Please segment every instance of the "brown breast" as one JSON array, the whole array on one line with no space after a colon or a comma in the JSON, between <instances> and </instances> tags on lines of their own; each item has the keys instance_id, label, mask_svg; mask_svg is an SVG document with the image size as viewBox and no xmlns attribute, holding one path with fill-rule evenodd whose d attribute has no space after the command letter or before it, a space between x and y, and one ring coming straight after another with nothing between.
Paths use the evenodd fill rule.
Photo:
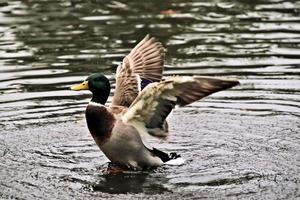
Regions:
<instances>
[{"instance_id":1,"label":"brown breast","mask_svg":"<svg viewBox=\"0 0 300 200\"><path fill-rule=\"evenodd\" d=\"M104 106L89 104L86 109L86 119L89 131L98 145L100 145L104 143L108 140L112 133L112 130L114 126L116 119L113 113L112 113Z\"/></svg>"}]
</instances>

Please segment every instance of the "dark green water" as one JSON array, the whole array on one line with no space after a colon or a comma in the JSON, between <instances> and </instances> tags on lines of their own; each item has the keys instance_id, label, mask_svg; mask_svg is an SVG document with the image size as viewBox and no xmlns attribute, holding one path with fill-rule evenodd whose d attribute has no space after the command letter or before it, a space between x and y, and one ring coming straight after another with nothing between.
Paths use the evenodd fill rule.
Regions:
<instances>
[{"instance_id":1,"label":"dark green water","mask_svg":"<svg viewBox=\"0 0 300 200\"><path fill-rule=\"evenodd\" d=\"M126 199L192 199L295 199L300 198L300 23L300 1L263 0L243 1L225 0L203 1L169 1L154 1L62 0L31 0L17 1L0 1L0 199L98 199L103 198ZM159 39L167 49L165 76L178 75L196 75L219 76L240 79L241 85L232 89L218 93L184 108L175 110L169 120L171 125L171 136L168 142L152 141L161 150L178 152L188 161L182 166L165 166L149 172L131 172L115 175L106 175L107 160L94 143L85 125L84 111L90 97L89 92L73 92L68 89L73 84L79 82L91 73L101 72L107 75L113 83L116 66L135 44L148 33Z\"/></svg>"}]
</instances>

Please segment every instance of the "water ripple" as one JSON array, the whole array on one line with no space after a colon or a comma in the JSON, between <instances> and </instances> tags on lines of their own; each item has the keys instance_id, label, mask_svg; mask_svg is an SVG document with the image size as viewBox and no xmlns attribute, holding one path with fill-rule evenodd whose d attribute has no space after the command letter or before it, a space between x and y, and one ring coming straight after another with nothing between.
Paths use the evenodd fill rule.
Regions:
<instances>
[{"instance_id":1,"label":"water ripple","mask_svg":"<svg viewBox=\"0 0 300 200\"><path fill-rule=\"evenodd\" d=\"M102 198L147 198L154 193L158 198L181 199L200 198L217 199L258 199L264 197L268 199L293 199L299 196L298 160L299 146L300 86L299 13L300 5L298 1L269 0L243 1L160 1L143 2L137 1L112 1L108 2L76 0L55 1L45 0L16 1L0 2L0 153L1 199L42 199L63 198L67 199ZM174 111L170 118L170 143L153 141L149 142L162 150L179 152L187 161L185 165L178 167L163 167L152 171L111 175L105 173L108 161L91 139L83 119L85 107L90 98L90 93L69 91L70 86L83 80L91 73L100 72L108 76L112 84L112 95L115 88L114 74L117 66L134 45L148 33L156 36L166 48L166 60L165 77L176 75L202 75L226 77L239 79L241 84L235 88L217 93L183 108Z\"/></svg>"}]
</instances>

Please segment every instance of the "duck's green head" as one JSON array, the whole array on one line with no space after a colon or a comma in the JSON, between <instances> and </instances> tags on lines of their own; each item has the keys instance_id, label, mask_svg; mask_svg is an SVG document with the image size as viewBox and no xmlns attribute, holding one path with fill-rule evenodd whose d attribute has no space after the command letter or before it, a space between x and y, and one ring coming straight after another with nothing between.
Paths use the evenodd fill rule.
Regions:
<instances>
[{"instance_id":1,"label":"duck's green head","mask_svg":"<svg viewBox=\"0 0 300 200\"><path fill-rule=\"evenodd\" d=\"M71 90L79 91L80 90L90 90L93 94L92 101L98 103L105 104L109 95L110 91L110 85L109 80L102 74L98 73L90 75L85 81L84 80L81 84L77 85L71 87Z\"/></svg>"}]
</instances>

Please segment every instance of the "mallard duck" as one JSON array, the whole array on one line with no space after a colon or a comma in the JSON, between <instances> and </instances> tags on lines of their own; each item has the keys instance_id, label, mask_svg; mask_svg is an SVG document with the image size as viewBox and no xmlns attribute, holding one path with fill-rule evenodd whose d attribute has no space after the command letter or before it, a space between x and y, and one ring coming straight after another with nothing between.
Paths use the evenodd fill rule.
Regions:
<instances>
[{"instance_id":1,"label":"mallard duck","mask_svg":"<svg viewBox=\"0 0 300 200\"><path fill-rule=\"evenodd\" d=\"M150 147L145 141L148 136L151 136L163 139L168 136L168 125L166 121L167 117L175 106L185 106L206 96L215 92L229 88L238 84L237 80L230 80L201 76L196 77L176 76L162 80L165 53L162 44L156 41L156 39L148 35L139 42L123 60L123 62L117 67L115 92L110 106L105 105L110 94L111 86L107 77L100 73L92 74L80 84L70 88L73 90L90 90L92 93L92 98L88 105L85 112L87 125L90 132L96 143L111 162L133 169L143 169L149 167L156 167L168 162L179 156L176 153L168 154L155 148Z\"/></svg>"}]
</instances>

